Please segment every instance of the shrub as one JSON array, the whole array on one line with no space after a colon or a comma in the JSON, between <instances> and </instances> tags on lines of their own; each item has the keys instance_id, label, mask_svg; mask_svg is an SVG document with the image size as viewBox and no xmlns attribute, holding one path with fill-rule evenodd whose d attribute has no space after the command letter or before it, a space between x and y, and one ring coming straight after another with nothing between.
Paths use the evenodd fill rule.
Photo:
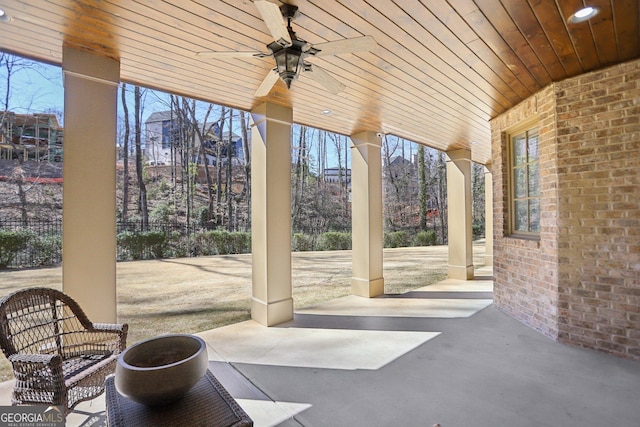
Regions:
<instances>
[{"instance_id":1,"label":"shrub","mask_svg":"<svg viewBox=\"0 0 640 427\"><path fill-rule=\"evenodd\" d=\"M384 238L384 246L388 248L409 247L411 241L410 237L408 233L404 231L398 231L394 232L385 233Z\"/></svg>"},{"instance_id":2,"label":"shrub","mask_svg":"<svg viewBox=\"0 0 640 427\"><path fill-rule=\"evenodd\" d=\"M200 232L193 236L193 246L196 252L200 255L207 256L216 254L216 250L214 242L210 235L213 232L208 231L206 232Z\"/></svg>"},{"instance_id":3,"label":"shrub","mask_svg":"<svg viewBox=\"0 0 640 427\"><path fill-rule=\"evenodd\" d=\"M477 222L472 225L472 230L473 240L478 239L484 237L485 237L485 226L484 222L478 223Z\"/></svg>"},{"instance_id":4,"label":"shrub","mask_svg":"<svg viewBox=\"0 0 640 427\"><path fill-rule=\"evenodd\" d=\"M207 206L202 206L196 209L195 216L195 221L197 226L204 229L212 229L212 222L209 221L209 210Z\"/></svg>"},{"instance_id":5,"label":"shrub","mask_svg":"<svg viewBox=\"0 0 640 427\"><path fill-rule=\"evenodd\" d=\"M23 250L26 249L29 243L34 236L33 233L27 230L5 231L0 230L0 269L6 269L13 261L18 253Z\"/></svg>"},{"instance_id":6,"label":"shrub","mask_svg":"<svg viewBox=\"0 0 640 427\"><path fill-rule=\"evenodd\" d=\"M251 251L251 234L247 232L231 232L224 230L213 230L204 233L198 237L199 246L203 255L216 255L248 253Z\"/></svg>"},{"instance_id":7,"label":"shrub","mask_svg":"<svg viewBox=\"0 0 640 427\"><path fill-rule=\"evenodd\" d=\"M215 230L205 233L210 241L211 247L213 250L212 254L227 254L231 253L231 242L230 233L226 231L222 230Z\"/></svg>"},{"instance_id":8,"label":"shrub","mask_svg":"<svg viewBox=\"0 0 640 427\"><path fill-rule=\"evenodd\" d=\"M150 231L137 233L126 231L117 235L117 243L122 250L124 259L131 259L136 260L152 258L163 258L167 247L167 234L157 231Z\"/></svg>"},{"instance_id":9,"label":"shrub","mask_svg":"<svg viewBox=\"0 0 640 427\"><path fill-rule=\"evenodd\" d=\"M153 258L159 259L164 257L167 247L168 240L167 236L164 232L156 231L149 231L147 232L141 233L142 240Z\"/></svg>"},{"instance_id":10,"label":"shrub","mask_svg":"<svg viewBox=\"0 0 640 427\"><path fill-rule=\"evenodd\" d=\"M232 232L231 237L233 244L233 253L239 254L246 253L251 253L251 232Z\"/></svg>"},{"instance_id":11,"label":"shrub","mask_svg":"<svg viewBox=\"0 0 640 427\"><path fill-rule=\"evenodd\" d=\"M61 262L62 244L62 236L58 234L50 234L48 235L34 236L31 245L34 254L34 263L39 266L48 265L54 265Z\"/></svg>"},{"instance_id":12,"label":"shrub","mask_svg":"<svg viewBox=\"0 0 640 427\"><path fill-rule=\"evenodd\" d=\"M312 237L303 233L294 233L292 240L292 247L293 251L313 251L313 241Z\"/></svg>"},{"instance_id":13,"label":"shrub","mask_svg":"<svg viewBox=\"0 0 640 427\"><path fill-rule=\"evenodd\" d=\"M179 232L174 231L168 236L167 243L170 249L170 253L166 255L178 258L199 256L201 253L198 247L196 234L190 235L183 235Z\"/></svg>"},{"instance_id":14,"label":"shrub","mask_svg":"<svg viewBox=\"0 0 640 427\"><path fill-rule=\"evenodd\" d=\"M319 250L346 250L351 249L352 240L351 233L345 232L324 232L320 237Z\"/></svg>"},{"instance_id":15,"label":"shrub","mask_svg":"<svg viewBox=\"0 0 640 427\"><path fill-rule=\"evenodd\" d=\"M160 202L157 206L153 208L149 215L149 222L168 222L173 211L167 202Z\"/></svg>"},{"instance_id":16,"label":"shrub","mask_svg":"<svg viewBox=\"0 0 640 427\"><path fill-rule=\"evenodd\" d=\"M436 233L432 230L426 231L422 231L418 232L415 236L413 240L413 246L431 246L436 245L437 239Z\"/></svg>"},{"instance_id":17,"label":"shrub","mask_svg":"<svg viewBox=\"0 0 640 427\"><path fill-rule=\"evenodd\" d=\"M121 256L123 260L131 259L136 260L142 259L144 254L144 247L142 243L141 239L138 233L128 231L117 234L117 245L121 250L122 254Z\"/></svg>"}]
</instances>

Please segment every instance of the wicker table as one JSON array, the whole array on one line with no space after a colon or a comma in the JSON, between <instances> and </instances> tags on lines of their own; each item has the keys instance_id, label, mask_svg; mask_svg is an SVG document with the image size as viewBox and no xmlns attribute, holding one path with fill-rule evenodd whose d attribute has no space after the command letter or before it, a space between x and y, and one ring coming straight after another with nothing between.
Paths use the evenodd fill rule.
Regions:
<instances>
[{"instance_id":1,"label":"wicker table","mask_svg":"<svg viewBox=\"0 0 640 427\"><path fill-rule=\"evenodd\" d=\"M114 375L106 379L107 424L110 427L139 426L143 427L154 426L189 426L236 427L253 426L253 422L208 369L202 379L181 399L169 405L161 407L149 407L130 400L117 392L114 382Z\"/></svg>"}]
</instances>

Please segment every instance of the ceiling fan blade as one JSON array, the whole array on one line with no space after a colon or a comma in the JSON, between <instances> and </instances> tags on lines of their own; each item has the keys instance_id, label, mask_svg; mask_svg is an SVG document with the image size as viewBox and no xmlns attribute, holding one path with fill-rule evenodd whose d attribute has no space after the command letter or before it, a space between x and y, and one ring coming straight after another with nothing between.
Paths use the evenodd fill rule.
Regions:
<instances>
[{"instance_id":1,"label":"ceiling fan blade","mask_svg":"<svg viewBox=\"0 0 640 427\"><path fill-rule=\"evenodd\" d=\"M255 94L256 97L263 97L268 95L272 88L279 79L279 74L274 70L270 70L256 91Z\"/></svg>"},{"instance_id":2,"label":"ceiling fan blade","mask_svg":"<svg viewBox=\"0 0 640 427\"><path fill-rule=\"evenodd\" d=\"M345 90L346 86L333 77L327 72L321 68L314 64L309 70L305 70L305 75L323 86L328 92L335 94L339 93Z\"/></svg>"},{"instance_id":3,"label":"ceiling fan blade","mask_svg":"<svg viewBox=\"0 0 640 427\"><path fill-rule=\"evenodd\" d=\"M373 49L378 45L372 36L364 36L362 37L352 38L316 44L313 45L313 48L321 50L314 55L316 56L324 56L365 51L369 51Z\"/></svg>"},{"instance_id":4,"label":"ceiling fan blade","mask_svg":"<svg viewBox=\"0 0 640 427\"><path fill-rule=\"evenodd\" d=\"M233 58L254 57L261 58L266 57L271 55L265 53L253 51L243 51L239 52L231 51L204 51L200 52L196 52L196 56L204 58Z\"/></svg>"},{"instance_id":5,"label":"ceiling fan blade","mask_svg":"<svg viewBox=\"0 0 640 427\"><path fill-rule=\"evenodd\" d=\"M282 13L278 5L264 0L254 0L254 3L263 20L267 26L275 41L284 47L292 46L292 41L288 30L283 18Z\"/></svg>"}]
</instances>

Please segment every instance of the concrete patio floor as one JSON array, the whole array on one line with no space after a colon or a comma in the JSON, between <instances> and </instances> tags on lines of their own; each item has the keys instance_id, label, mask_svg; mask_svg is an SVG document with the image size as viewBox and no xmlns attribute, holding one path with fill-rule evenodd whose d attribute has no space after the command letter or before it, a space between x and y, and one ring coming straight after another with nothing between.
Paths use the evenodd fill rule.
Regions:
<instances>
[{"instance_id":1,"label":"concrete patio floor","mask_svg":"<svg viewBox=\"0 0 640 427\"><path fill-rule=\"evenodd\" d=\"M491 269L479 269L473 281L448 280L403 294L370 299L345 297L314 307L297 311L294 321L270 329L249 321L200 333L208 344L211 370L254 421L254 426L430 426L438 422L444 427L525 427L530 426L629 427L640 426L640 363L553 342L492 307ZM104 396L82 404L67 419L67 426L104 426ZM11 382L0 384L0 405L9 405Z\"/></svg>"}]
</instances>

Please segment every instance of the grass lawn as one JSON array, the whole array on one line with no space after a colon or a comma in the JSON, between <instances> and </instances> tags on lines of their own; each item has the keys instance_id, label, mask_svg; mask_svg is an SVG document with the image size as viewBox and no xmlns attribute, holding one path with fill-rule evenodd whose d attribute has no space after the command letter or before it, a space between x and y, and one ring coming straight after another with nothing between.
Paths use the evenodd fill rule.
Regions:
<instances>
[{"instance_id":1,"label":"grass lawn","mask_svg":"<svg viewBox=\"0 0 640 427\"><path fill-rule=\"evenodd\" d=\"M127 342L131 344L140 340L167 333L195 333L250 319L251 273L251 254L126 262L117 263L118 321L129 324L129 336ZM328 251L324 252L296 252L292 254L292 276L294 304L296 309L313 305L351 294L351 251ZM442 246L388 249L384 250L384 273L386 294L396 294L432 284L445 278L447 269L447 248ZM55 268L0 271L0 297L25 287L43 286L62 289L62 268ZM12 379L10 363L3 356L0 360L0 381ZM474 244L474 254L477 267L484 264L484 241Z\"/></svg>"}]
</instances>

